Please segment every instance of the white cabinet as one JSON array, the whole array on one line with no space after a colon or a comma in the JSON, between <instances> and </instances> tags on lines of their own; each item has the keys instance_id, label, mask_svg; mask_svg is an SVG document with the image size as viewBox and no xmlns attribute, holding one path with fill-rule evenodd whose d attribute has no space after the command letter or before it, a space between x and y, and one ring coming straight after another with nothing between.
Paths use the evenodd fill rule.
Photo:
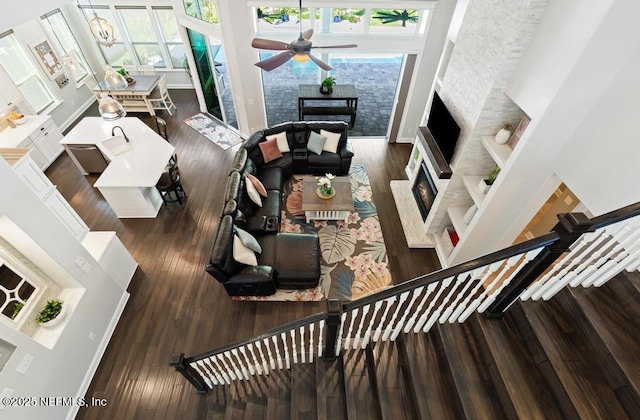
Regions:
<instances>
[{"instance_id":1,"label":"white cabinet","mask_svg":"<svg viewBox=\"0 0 640 420\"><path fill-rule=\"evenodd\" d=\"M42 171L37 163L33 159L34 150L31 150L29 155L32 159L23 158L13 166L14 170L30 188L42 201L55 187L48 178Z\"/></svg>"},{"instance_id":2,"label":"white cabinet","mask_svg":"<svg viewBox=\"0 0 640 420\"><path fill-rule=\"evenodd\" d=\"M32 149L27 156L24 156L13 165L14 170L21 178L24 182L49 209L69 230L78 240L82 240L90 229L84 222L59 192L42 171L39 164L33 160L33 155L36 149Z\"/></svg>"},{"instance_id":3,"label":"white cabinet","mask_svg":"<svg viewBox=\"0 0 640 420\"><path fill-rule=\"evenodd\" d=\"M63 137L61 132L51 119L48 119L33 132L29 137L38 150L44 157L46 162L45 166L40 166L44 170L63 152L63 147L60 143Z\"/></svg>"},{"instance_id":4,"label":"white cabinet","mask_svg":"<svg viewBox=\"0 0 640 420\"><path fill-rule=\"evenodd\" d=\"M89 228L75 211L58 191L55 188L43 201L45 204L58 219L73 233L75 237L81 240L83 239L89 230Z\"/></svg>"}]
</instances>

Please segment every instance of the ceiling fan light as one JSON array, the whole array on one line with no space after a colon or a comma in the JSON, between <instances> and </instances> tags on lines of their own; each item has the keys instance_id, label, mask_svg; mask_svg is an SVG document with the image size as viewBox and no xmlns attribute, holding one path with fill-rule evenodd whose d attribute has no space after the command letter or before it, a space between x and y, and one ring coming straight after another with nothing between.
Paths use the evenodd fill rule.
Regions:
<instances>
[{"instance_id":1,"label":"ceiling fan light","mask_svg":"<svg viewBox=\"0 0 640 420\"><path fill-rule=\"evenodd\" d=\"M309 61L309 56L305 54L297 54L292 57L292 59L295 61L300 63L304 63L308 61Z\"/></svg>"}]
</instances>

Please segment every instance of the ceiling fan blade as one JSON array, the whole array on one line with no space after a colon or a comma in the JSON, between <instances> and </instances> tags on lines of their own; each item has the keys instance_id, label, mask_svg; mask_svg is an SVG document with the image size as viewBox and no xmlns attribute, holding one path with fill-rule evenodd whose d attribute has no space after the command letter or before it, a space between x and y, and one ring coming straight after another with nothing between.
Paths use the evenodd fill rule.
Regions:
<instances>
[{"instance_id":1,"label":"ceiling fan blade","mask_svg":"<svg viewBox=\"0 0 640 420\"><path fill-rule=\"evenodd\" d=\"M296 54L290 51L286 51L279 54L266 59L254 64L266 71L271 71L280 66L284 64L292 58Z\"/></svg>"},{"instance_id":2,"label":"ceiling fan blade","mask_svg":"<svg viewBox=\"0 0 640 420\"><path fill-rule=\"evenodd\" d=\"M252 41L252 47L255 48L269 50L286 50L290 49L290 44L279 41L265 39L259 38L254 38Z\"/></svg>"},{"instance_id":3,"label":"ceiling fan blade","mask_svg":"<svg viewBox=\"0 0 640 420\"><path fill-rule=\"evenodd\" d=\"M319 49L336 48L355 48L359 46L356 44L344 44L346 45L341 45L323 46L313 46L312 48L316 49L321 48Z\"/></svg>"},{"instance_id":4,"label":"ceiling fan blade","mask_svg":"<svg viewBox=\"0 0 640 420\"><path fill-rule=\"evenodd\" d=\"M312 36L314 32L315 31L311 28L303 32L302 33L302 38L306 40L309 40Z\"/></svg>"},{"instance_id":5,"label":"ceiling fan blade","mask_svg":"<svg viewBox=\"0 0 640 420\"><path fill-rule=\"evenodd\" d=\"M311 54L308 54L310 59L317 65L323 69L323 70L328 71L333 70L333 68L321 60L317 58Z\"/></svg>"}]
</instances>

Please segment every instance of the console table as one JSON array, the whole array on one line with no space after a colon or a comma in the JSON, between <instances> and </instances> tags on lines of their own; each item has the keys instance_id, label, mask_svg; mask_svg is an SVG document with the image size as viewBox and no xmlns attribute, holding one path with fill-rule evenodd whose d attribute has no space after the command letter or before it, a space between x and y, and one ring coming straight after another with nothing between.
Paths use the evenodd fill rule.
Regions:
<instances>
[{"instance_id":1,"label":"console table","mask_svg":"<svg viewBox=\"0 0 640 420\"><path fill-rule=\"evenodd\" d=\"M346 115L350 116L350 127L354 126L357 112L358 98L355 85L351 84L334 85L332 93L320 93L320 84L302 84L298 86L298 102L299 120L304 120L304 115ZM345 105L338 106L331 104L327 104L317 103L325 101L344 101ZM314 101L313 106L308 106L305 102Z\"/></svg>"}]
</instances>

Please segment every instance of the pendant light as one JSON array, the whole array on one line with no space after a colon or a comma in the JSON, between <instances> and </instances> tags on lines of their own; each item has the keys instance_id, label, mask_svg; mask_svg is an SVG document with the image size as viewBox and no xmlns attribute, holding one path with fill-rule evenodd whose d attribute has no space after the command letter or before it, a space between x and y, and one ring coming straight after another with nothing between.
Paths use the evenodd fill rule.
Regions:
<instances>
[{"instance_id":1,"label":"pendant light","mask_svg":"<svg viewBox=\"0 0 640 420\"><path fill-rule=\"evenodd\" d=\"M114 36L114 28L106 19L99 17L93 6L89 0L89 4L91 7L93 14L93 18L89 22L89 26L92 33L94 37L99 44L104 46L109 47L113 46L116 40Z\"/></svg>"},{"instance_id":2,"label":"pendant light","mask_svg":"<svg viewBox=\"0 0 640 420\"><path fill-rule=\"evenodd\" d=\"M126 111L122 105L114 99L108 96L103 90L92 69L90 69L90 73L101 93L100 94L98 106L98 110L102 118L107 121L111 121L119 119L126 116ZM80 9L80 13L84 16L85 20L90 25L85 13L79 8L79 0L77 0L78 8ZM86 63L90 66L89 62L80 48L80 51ZM75 40L75 35L72 34L74 37Z\"/></svg>"},{"instance_id":3,"label":"pendant light","mask_svg":"<svg viewBox=\"0 0 640 420\"><path fill-rule=\"evenodd\" d=\"M124 76L117 72L109 65L107 65L105 71L104 81L107 89L123 89L128 87L128 83Z\"/></svg>"}]
</instances>

